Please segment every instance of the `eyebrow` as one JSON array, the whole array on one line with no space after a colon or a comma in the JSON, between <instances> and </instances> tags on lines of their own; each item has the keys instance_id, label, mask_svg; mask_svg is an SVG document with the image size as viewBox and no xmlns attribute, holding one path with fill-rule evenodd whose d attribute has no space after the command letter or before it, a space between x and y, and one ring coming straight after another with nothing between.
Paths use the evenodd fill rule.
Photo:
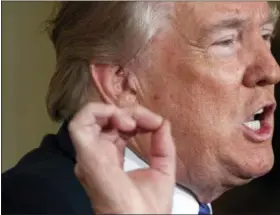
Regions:
<instances>
[{"instance_id":1,"label":"eyebrow","mask_svg":"<svg viewBox=\"0 0 280 215\"><path fill-rule=\"evenodd\" d=\"M217 23L211 24L204 29L204 31L209 32L211 32L222 29L230 29L239 28L246 23L246 19L236 18L226 18L228 19L219 20Z\"/></svg>"},{"instance_id":2,"label":"eyebrow","mask_svg":"<svg viewBox=\"0 0 280 215\"><path fill-rule=\"evenodd\" d=\"M217 23L211 24L204 29L203 31L209 33L219 30L224 29L237 29L242 27L248 20L245 18L238 18L234 17L232 18L228 18L218 21ZM259 25L262 26L268 24L273 24L273 26L274 26L279 16L272 12L271 12L266 20Z\"/></svg>"}]
</instances>

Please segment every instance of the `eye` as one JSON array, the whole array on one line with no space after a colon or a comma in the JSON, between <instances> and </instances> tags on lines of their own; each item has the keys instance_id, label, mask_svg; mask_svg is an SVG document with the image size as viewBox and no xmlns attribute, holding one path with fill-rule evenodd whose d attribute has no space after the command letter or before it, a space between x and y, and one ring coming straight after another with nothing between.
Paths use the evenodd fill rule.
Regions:
<instances>
[{"instance_id":1,"label":"eye","mask_svg":"<svg viewBox=\"0 0 280 215\"><path fill-rule=\"evenodd\" d=\"M215 37L214 38L209 49L212 55L217 57L226 58L227 58L233 55L239 47L239 42L238 33L236 30L232 31L226 30L228 31L223 31L218 33L220 34Z\"/></svg>"},{"instance_id":2,"label":"eye","mask_svg":"<svg viewBox=\"0 0 280 215\"><path fill-rule=\"evenodd\" d=\"M233 44L233 40L232 39L228 39L228 40L221 41L216 43L216 45L228 46L229 45Z\"/></svg>"},{"instance_id":3,"label":"eye","mask_svg":"<svg viewBox=\"0 0 280 215\"><path fill-rule=\"evenodd\" d=\"M213 44L213 45L224 46L229 46L234 44L234 39L223 39L225 40L218 41L214 43Z\"/></svg>"},{"instance_id":4,"label":"eye","mask_svg":"<svg viewBox=\"0 0 280 215\"><path fill-rule=\"evenodd\" d=\"M269 33L270 34L266 34L262 35L262 37L265 41L269 41L270 42L273 37L273 35Z\"/></svg>"},{"instance_id":5,"label":"eye","mask_svg":"<svg viewBox=\"0 0 280 215\"><path fill-rule=\"evenodd\" d=\"M268 47L271 48L271 42L274 36L274 34L270 32L266 33L263 33L262 37L265 43L265 45L266 43Z\"/></svg>"}]
</instances>

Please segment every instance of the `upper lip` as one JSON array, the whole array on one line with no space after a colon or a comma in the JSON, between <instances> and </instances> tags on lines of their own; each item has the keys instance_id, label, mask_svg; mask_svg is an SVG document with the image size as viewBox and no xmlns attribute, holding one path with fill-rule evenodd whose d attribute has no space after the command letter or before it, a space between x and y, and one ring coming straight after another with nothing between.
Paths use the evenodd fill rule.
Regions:
<instances>
[{"instance_id":1,"label":"upper lip","mask_svg":"<svg viewBox=\"0 0 280 215\"><path fill-rule=\"evenodd\" d=\"M261 114L263 114L263 118L267 118L269 116L273 114L276 108L276 102L266 102L266 103L256 106L259 108L254 108L254 112L250 112L252 113L247 117L248 120L246 121L250 121L250 118L256 114L256 112L260 110L260 109L264 109L263 113Z\"/></svg>"}]
</instances>

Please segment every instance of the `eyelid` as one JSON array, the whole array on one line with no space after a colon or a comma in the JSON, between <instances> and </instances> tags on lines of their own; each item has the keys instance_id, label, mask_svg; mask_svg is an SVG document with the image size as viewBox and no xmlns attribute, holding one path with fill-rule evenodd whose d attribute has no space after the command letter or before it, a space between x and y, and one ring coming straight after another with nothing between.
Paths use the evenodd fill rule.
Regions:
<instances>
[{"instance_id":1,"label":"eyelid","mask_svg":"<svg viewBox=\"0 0 280 215\"><path fill-rule=\"evenodd\" d=\"M270 36L270 38L274 38L276 36L276 32L272 30L264 29L263 30L261 33L262 36Z\"/></svg>"},{"instance_id":2,"label":"eyelid","mask_svg":"<svg viewBox=\"0 0 280 215\"><path fill-rule=\"evenodd\" d=\"M264 30L266 29L267 30L273 31L275 27L276 26L272 23L268 23L264 25L260 28Z\"/></svg>"},{"instance_id":3,"label":"eyelid","mask_svg":"<svg viewBox=\"0 0 280 215\"><path fill-rule=\"evenodd\" d=\"M269 32L270 34L274 34L275 33L275 29L274 25L270 24L265 24L267 25L262 26L262 28L260 29L263 35L263 32Z\"/></svg>"},{"instance_id":4,"label":"eyelid","mask_svg":"<svg viewBox=\"0 0 280 215\"><path fill-rule=\"evenodd\" d=\"M237 36L233 35L228 35L230 36L225 36L215 40L212 44L213 45L222 45L222 43L229 41L234 41L235 40Z\"/></svg>"},{"instance_id":5,"label":"eyelid","mask_svg":"<svg viewBox=\"0 0 280 215\"><path fill-rule=\"evenodd\" d=\"M225 29L223 30L222 30L218 32L212 33L214 34L209 35L209 38L212 38L212 41L220 41L233 38L237 38L239 33L240 32L236 29Z\"/></svg>"}]
</instances>

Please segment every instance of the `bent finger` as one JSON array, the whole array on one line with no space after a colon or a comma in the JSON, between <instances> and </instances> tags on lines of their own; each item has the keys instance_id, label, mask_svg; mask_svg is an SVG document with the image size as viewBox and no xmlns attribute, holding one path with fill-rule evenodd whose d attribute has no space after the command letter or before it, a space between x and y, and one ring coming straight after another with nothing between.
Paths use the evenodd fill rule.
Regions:
<instances>
[{"instance_id":1,"label":"bent finger","mask_svg":"<svg viewBox=\"0 0 280 215\"><path fill-rule=\"evenodd\" d=\"M143 131L156 131L161 125L163 121L163 118L155 113L144 107L139 105L139 106L127 108L123 109L126 113L130 115L136 122L136 126Z\"/></svg>"},{"instance_id":2,"label":"bent finger","mask_svg":"<svg viewBox=\"0 0 280 215\"><path fill-rule=\"evenodd\" d=\"M155 132L152 135L150 151L150 167L167 175L173 177L171 178L175 178L176 161L175 150L175 146L172 135L171 134L171 128L170 123L166 120L164 120L164 121L159 129Z\"/></svg>"}]
</instances>

